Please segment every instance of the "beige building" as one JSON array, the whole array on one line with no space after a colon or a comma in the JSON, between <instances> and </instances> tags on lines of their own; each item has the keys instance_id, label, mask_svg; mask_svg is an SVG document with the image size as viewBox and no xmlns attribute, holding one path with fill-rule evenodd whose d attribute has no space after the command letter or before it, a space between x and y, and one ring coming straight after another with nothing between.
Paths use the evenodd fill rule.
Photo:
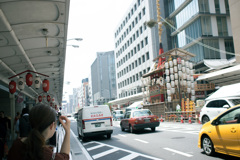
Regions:
<instances>
[{"instance_id":1,"label":"beige building","mask_svg":"<svg viewBox=\"0 0 240 160\"><path fill-rule=\"evenodd\" d=\"M236 62L239 63L240 61L240 22L239 18L240 12L240 1L238 0L229 0L230 14L232 30L234 43L235 52L236 58Z\"/></svg>"}]
</instances>

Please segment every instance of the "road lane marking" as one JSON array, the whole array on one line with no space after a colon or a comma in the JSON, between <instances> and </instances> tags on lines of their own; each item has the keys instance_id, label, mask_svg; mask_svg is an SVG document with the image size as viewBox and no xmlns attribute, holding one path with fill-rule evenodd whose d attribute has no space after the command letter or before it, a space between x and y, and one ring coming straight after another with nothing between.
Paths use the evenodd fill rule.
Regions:
<instances>
[{"instance_id":1,"label":"road lane marking","mask_svg":"<svg viewBox=\"0 0 240 160\"><path fill-rule=\"evenodd\" d=\"M119 150L118 148L113 148L113 149L103 152L100 153L92 156L94 160L95 159L96 159L109 154Z\"/></svg>"},{"instance_id":2,"label":"road lane marking","mask_svg":"<svg viewBox=\"0 0 240 160\"><path fill-rule=\"evenodd\" d=\"M164 149L178 154L188 157L191 157L194 156L183 152L172 149L168 148L164 148Z\"/></svg>"},{"instance_id":3,"label":"road lane marking","mask_svg":"<svg viewBox=\"0 0 240 160\"><path fill-rule=\"evenodd\" d=\"M134 140L144 143L149 143L149 142L142 140L138 139L134 139Z\"/></svg>"},{"instance_id":4,"label":"road lane marking","mask_svg":"<svg viewBox=\"0 0 240 160\"><path fill-rule=\"evenodd\" d=\"M119 134L117 135L124 137L128 137L126 135Z\"/></svg>"},{"instance_id":5,"label":"road lane marking","mask_svg":"<svg viewBox=\"0 0 240 160\"><path fill-rule=\"evenodd\" d=\"M91 150L99 148L104 146L104 144L101 144L96 146L88 148L87 147L87 151L91 151Z\"/></svg>"}]
</instances>

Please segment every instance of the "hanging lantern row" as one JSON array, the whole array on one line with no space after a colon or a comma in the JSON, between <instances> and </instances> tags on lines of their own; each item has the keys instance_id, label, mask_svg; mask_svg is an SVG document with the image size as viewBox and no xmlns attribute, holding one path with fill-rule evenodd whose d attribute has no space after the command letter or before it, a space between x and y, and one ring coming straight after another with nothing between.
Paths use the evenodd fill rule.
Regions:
<instances>
[{"instance_id":1,"label":"hanging lantern row","mask_svg":"<svg viewBox=\"0 0 240 160\"><path fill-rule=\"evenodd\" d=\"M55 100L53 97L52 99L50 95L45 96L47 95L42 95L44 96L40 95L39 95L37 99L39 103L40 101L40 103L44 100L42 99L47 99L47 102L54 102Z\"/></svg>"},{"instance_id":2,"label":"hanging lantern row","mask_svg":"<svg viewBox=\"0 0 240 160\"><path fill-rule=\"evenodd\" d=\"M25 79L22 77L21 77L17 80L17 84L13 79L9 84L9 91L12 95L13 94L16 92L16 88L17 86L19 90L24 90L25 86L25 82L28 87L30 87L34 84L35 89L39 89L40 88L40 84L41 80L39 76L36 76L34 80L33 79L33 75L29 72L32 72L46 77L50 77L49 76L36 72L28 70L25 71L9 78L10 79L15 78L13 77L19 76L24 73L28 72L25 77ZM42 85L43 90L44 92L48 92L49 90L49 80L45 79L44 78Z\"/></svg>"}]
</instances>

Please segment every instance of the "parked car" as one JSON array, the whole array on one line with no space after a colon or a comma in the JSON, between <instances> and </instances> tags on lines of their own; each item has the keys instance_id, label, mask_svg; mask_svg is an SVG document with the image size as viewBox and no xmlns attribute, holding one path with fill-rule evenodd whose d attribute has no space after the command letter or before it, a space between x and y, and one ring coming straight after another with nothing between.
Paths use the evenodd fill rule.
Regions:
<instances>
[{"instance_id":1,"label":"parked car","mask_svg":"<svg viewBox=\"0 0 240 160\"><path fill-rule=\"evenodd\" d=\"M203 124L211 120L227 109L239 104L240 104L240 97L228 97L224 98L220 98L208 100L205 104L201 110L200 115L200 119L202 123Z\"/></svg>"},{"instance_id":2,"label":"parked car","mask_svg":"<svg viewBox=\"0 0 240 160\"><path fill-rule=\"evenodd\" d=\"M151 128L152 131L155 131L155 128L159 126L160 122L158 117L152 113L149 109L136 109L138 110L133 110L127 111L124 115L124 119L122 119L120 123L121 129L123 131L126 129L130 129L128 130L132 133L136 130L147 128Z\"/></svg>"},{"instance_id":3,"label":"parked car","mask_svg":"<svg viewBox=\"0 0 240 160\"><path fill-rule=\"evenodd\" d=\"M124 115L122 110L117 110L113 111L113 120L115 120L115 121L123 119Z\"/></svg>"},{"instance_id":4,"label":"parked car","mask_svg":"<svg viewBox=\"0 0 240 160\"><path fill-rule=\"evenodd\" d=\"M203 149L204 153L208 155L212 155L216 152L229 155L234 156L240 157L240 153L239 151L240 145L239 140L240 142L240 135L239 137L240 129L240 104L229 109L218 116L211 121L204 124L202 127L201 131L199 132L198 147Z\"/></svg>"},{"instance_id":5,"label":"parked car","mask_svg":"<svg viewBox=\"0 0 240 160\"><path fill-rule=\"evenodd\" d=\"M84 142L86 138L87 137L91 137L99 135L107 135L107 138L111 138L111 134L113 133L113 129L112 118L111 112L109 106L105 105L99 105L97 106L89 106L81 108L78 112L77 121L77 129L80 140L81 138Z\"/></svg>"}]
</instances>

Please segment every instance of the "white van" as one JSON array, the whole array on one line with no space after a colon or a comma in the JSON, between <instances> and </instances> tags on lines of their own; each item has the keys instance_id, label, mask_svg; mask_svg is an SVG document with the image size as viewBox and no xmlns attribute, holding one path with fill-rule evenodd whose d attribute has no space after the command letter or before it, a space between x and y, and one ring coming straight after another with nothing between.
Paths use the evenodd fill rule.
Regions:
<instances>
[{"instance_id":1,"label":"white van","mask_svg":"<svg viewBox=\"0 0 240 160\"><path fill-rule=\"evenodd\" d=\"M77 124L77 129L79 137L80 138L84 141L86 137L91 137L99 135L107 135L107 138L111 138L111 135L113 132L112 116L110 110L109 106L105 105L97 105L95 106L87 106L82 108L78 111Z\"/></svg>"}]
</instances>

